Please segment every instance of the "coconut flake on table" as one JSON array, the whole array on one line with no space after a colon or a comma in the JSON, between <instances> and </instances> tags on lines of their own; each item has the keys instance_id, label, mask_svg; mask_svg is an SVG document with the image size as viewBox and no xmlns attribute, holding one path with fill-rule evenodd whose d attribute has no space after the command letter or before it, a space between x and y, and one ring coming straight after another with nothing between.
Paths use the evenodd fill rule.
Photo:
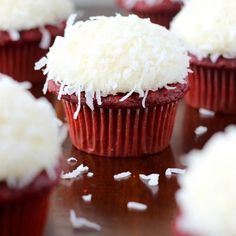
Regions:
<instances>
[{"instance_id":1,"label":"coconut flake on table","mask_svg":"<svg viewBox=\"0 0 236 236\"><path fill-rule=\"evenodd\" d=\"M127 204L127 208L131 210L141 211L145 211L147 209L147 205L142 203L136 202L128 202Z\"/></svg>"},{"instance_id":2,"label":"coconut flake on table","mask_svg":"<svg viewBox=\"0 0 236 236\"><path fill-rule=\"evenodd\" d=\"M200 126L196 128L194 132L195 132L196 136L198 137L206 133L208 129L208 128L204 126Z\"/></svg>"},{"instance_id":3,"label":"coconut flake on table","mask_svg":"<svg viewBox=\"0 0 236 236\"><path fill-rule=\"evenodd\" d=\"M18 41L20 38L20 33L16 30L8 30L9 35L12 41Z\"/></svg>"},{"instance_id":4,"label":"coconut flake on table","mask_svg":"<svg viewBox=\"0 0 236 236\"><path fill-rule=\"evenodd\" d=\"M51 43L51 35L49 31L44 27L40 27L39 30L42 35L42 36L39 46L42 49L48 49Z\"/></svg>"},{"instance_id":5,"label":"coconut flake on table","mask_svg":"<svg viewBox=\"0 0 236 236\"><path fill-rule=\"evenodd\" d=\"M92 172L88 172L87 177L91 178L92 177L94 176L94 173Z\"/></svg>"},{"instance_id":6,"label":"coconut flake on table","mask_svg":"<svg viewBox=\"0 0 236 236\"><path fill-rule=\"evenodd\" d=\"M76 178L82 174L88 172L89 168L88 167L83 165L82 163L80 166L79 166L74 170L72 172L66 173L64 175L64 172L61 176L62 179L71 179Z\"/></svg>"},{"instance_id":7,"label":"coconut flake on table","mask_svg":"<svg viewBox=\"0 0 236 236\"><path fill-rule=\"evenodd\" d=\"M115 180L119 181L120 180L127 179L131 176L131 172L127 171L129 172L124 172L117 174L113 176Z\"/></svg>"},{"instance_id":8,"label":"coconut flake on table","mask_svg":"<svg viewBox=\"0 0 236 236\"><path fill-rule=\"evenodd\" d=\"M174 174L183 174L187 171L186 170L178 168L168 168L165 173L166 176L170 176Z\"/></svg>"},{"instance_id":9,"label":"coconut flake on table","mask_svg":"<svg viewBox=\"0 0 236 236\"><path fill-rule=\"evenodd\" d=\"M77 163L77 159L74 157L69 157L67 160L67 161L69 164L73 164Z\"/></svg>"},{"instance_id":10,"label":"coconut flake on table","mask_svg":"<svg viewBox=\"0 0 236 236\"><path fill-rule=\"evenodd\" d=\"M78 229L90 229L99 231L101 230L101 226L99 224L92 222L85 218L79 217L77 217L75 212L76 211L72 210L70 212L70 221L73 227L73 228Z\"/></svg>"},{"instance_id":11,"label":"coconut flake on table","mask_svg":"<svg viewBox=\"0 0 236 236\"><path fill-rule=\"evenodd\" d=\"M91 202L92 198L92 194L86 194L88 195L83 195L82 198L84 202Z\"/></svg>"},{"instance_id":12,"label":"coconut flake on table","mask_svg":"<svg viewBox=\"0 0 236 236\"><path fill-rule=\"evenodd\" d=\"M215 116L215 112L204 108L200 108L199 111L200 115L207 117L214 117Z\"/></svg>"},{"instance_id":13,"label":"coconut flake on table","mask_svg":"<svg viewBox=\"0 0 236 236\"><path fill-rule=\"evenodd\" d=\"M143 179L143 182L148 184L150 186L156 186L158 185L159 177L161 175L157 174L152 174L148 175L140 174L139 177L142 181Z\"/></svg>"}]
</instances>

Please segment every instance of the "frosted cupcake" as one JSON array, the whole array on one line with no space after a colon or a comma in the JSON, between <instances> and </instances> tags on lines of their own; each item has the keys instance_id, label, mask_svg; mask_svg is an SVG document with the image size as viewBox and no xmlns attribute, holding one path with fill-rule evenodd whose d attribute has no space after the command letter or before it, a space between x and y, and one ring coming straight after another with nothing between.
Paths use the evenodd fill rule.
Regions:
<instances>
[{"instance_id":1,"label":"frosted cupcake","mask_svg":"<svg viewBox=\"0 0 236 236\"><path fill-rule=\"evenodd\" d=\"M62 35L64 31L65 21L74 10L71 0L39 0L35 1L29 0L0 0L0 72L7 74L19 81L27 80L36 83L43 82L43 77L41 73L34 71L34 63L40 59L47 52L48 48L54 40L56 35Z\"/></svg>"},{"instance_id":2,"label":"frosted cupcake","mask_svg":"<svg viewBox=\"0 0 236 236\"><path fill-rule=\"evenodd\" d=\"M228 127L225 133L217 133L206 145L202 151L194 151L188 155L188 169L186 173L178 179L181 188L177 194L177 202L180 209L180 215L177 221L177 231L176 235L201 236L215 236L219 235L230 236L236 235L236 229L235 225L236 215L235 211L236 207L235 199L236 197L236 190L235 186L236 176L235 167L236 161L235 154L236 132L236 127Z\"/></svg>"},{"instance_id":3,"label":"frosted cupcake","mask_svg":"<svg viewBox=\"0 0 236 236\"><path fill-rule=\"evenodd\" d=\"M135 156L156 153L166 148L170 140L173 128L178 101L183 97L187 89L186 79L188 72L189 60L185 49L179 41L165 28L152 23L147 19L141 19L134 15L127 17L118 16L112 17L97 17L85 22L79 22L67 28L64 37L58 37L46 57L36 65L37 69L46 65L47 81L45 85L45 91L49 90L63 100L70 129L70 134L72 142L78 149L90 153L105 156L116 156L120 157Z\"/></svg>"},{"instance_id":4,"label":"frosted cupcake","mask_svg":"<svg viewBox=\"0 0 236 236\"><path fill-rule=\"evenodd\" d=\"M150 18L153 23L156 23L166 27L167 28L169 28L169 25L174 16L179 12L182 6L182 1L180 0L117 0L117 4L128 13L132 13L138 15L139 17L146 18Z\"/></svg>"},{"instance_id":5,"label":"frosted cupcake","mask_svg":"<svg viewBox=\"0 0 236 236\"><path fill-rule=\"evenodd\" d=\"M192 0L187 2L182 11L177 15L172 24L171 30L179 36L185 43L191 56L191 67L194 73L190 75L190 91L186 97L186 101L191 107L198 108L202 107L216 112L231 113L236 113L236 41L236 16L234 10L236 7L236 0Z\"/></svg>"},{"instance_id":6,"label":"frosted cupcake","mask_svg":"<svg viewBox=\"0 0 236 236\"><path fill-rule=\"evenodd\" d=\"M0 79L0 143L0 232L0 236L19 235L31 235L38 236L42 235L47 214L50 193L57 182L60 173L59 162L59 157L61 154L61 144L62 140L65 135L60 131L55 121L56 119L53 109L47 101L43 99L36 100L31 94L24 89L24 85L20 85L16 82L7 78L1 78Z\"/></svg>"}]
</instances>

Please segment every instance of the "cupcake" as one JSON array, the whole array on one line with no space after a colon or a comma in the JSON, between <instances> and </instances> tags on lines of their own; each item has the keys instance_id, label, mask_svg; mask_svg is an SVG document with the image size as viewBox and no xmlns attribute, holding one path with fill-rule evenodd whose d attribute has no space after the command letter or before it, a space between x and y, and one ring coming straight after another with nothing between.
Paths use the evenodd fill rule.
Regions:
<instances>
[{"instance_id":1,"label":"cupcake","mask_svg":"<svg viewBox=\"0 0 236 236\"><path fill-rule=\"evenodd\" d=\"M58 181L60 170L59 158L61 151L60 147L64 136L59 129L55 121L56 119L53 109L46 100L42 99L37 100L28 92L23 88L29 84L20 85L16 82L8 78L0 78L0 84L0 120L0 164L0 236L33 236L42 236L47 214L50 193Z\"/></svg>"},{"instance_id":2,"label":"cupcake","mask_svg":"<svg viewBox=\"0 0 236 236\"><path fill-rule=\"evenodd\" d=\"M176 223L176 235L189 236L231 236L236 235L236 230L235 223L236 215L235 211L236 205L235 206L236 190L235 186L236 176L235 167L236 161L235 154L236 132L236 127L231 126L227 128L225 133L219 133L212 137L211 139L201 151L194 151L189 154L187 158L188 167L186 173L178 179L179 181L181 189L177 192L177 203L181 212Z\"/></svg>"},{"instance_id":3,"label":"cupcake","mask_svg":"<svg viewBox=\"0 0 236 236\"><path fill-rule=\"evenodd\" d=\"M35 1L29 0L1 0L0 5L0 72L11 76L18 81L29 81L33 83L44 83L42 74L37 71L34 71L34 64L45 54L57 35L62 35L64 31L65 21L74 10L71 0L39 0Z\"/></svg>"},{"instance_id":4,"label":"cupcake","mask_svg":"<svg viewBox=\"0 0 236 236\"><path fill-rule=\"evenodd\" d=\"M138 15L139 17L146 18L150 18L153 23L156 23L161 25L169 29L169 25L174 16L179 12L182 6L182 0L117 0L118 7L119 6L126 11L126 12Z\"/></svg>"},{"instance_id":5,"label":"cupcake","mask_svg":"<svg viewBox=\"0 0 236 236\"><path fill-rule=\"evenodd\" d=\"M190 83L190 90L186 97L186 100L189 105L194 108L204 108L221 113L236 113L236 48L236 16L234 10L236 7L236 0L192 0L187 2L184 8L176 17L173 21L171 28L171 30L175 33L184 41L191 56L191 68L193 72L189 77Z\"/></svg>"},{"instance_id":6,"label":"cupcake","mask_svg":"<svg viewBox=\"0 0 236 236\"><path fill-rule=\"evenodd\" d=\"M189 60L185 49L179 41L165 28L151 23L149 19L142 19L134 15L126 17L118 15L114 17L94 17L85 22L79 22L66 28L65 37L57 37L47 56L39 61L37 65L38 68L46 66L44 73L48 75L44 90L54 93L63 100L72 142L79 150L98 155L117 157L140 156L160 152L168 146L173 128L178 101L182 98L187 90L186 78L188 73Z\"/></svg>"}]
</instances>

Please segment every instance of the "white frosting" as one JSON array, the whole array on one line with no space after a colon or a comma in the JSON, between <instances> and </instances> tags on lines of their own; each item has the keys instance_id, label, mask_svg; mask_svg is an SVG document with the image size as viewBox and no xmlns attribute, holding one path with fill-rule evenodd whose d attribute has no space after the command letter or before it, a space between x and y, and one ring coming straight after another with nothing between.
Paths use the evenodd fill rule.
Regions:
<instances>
[{"instance_id":1,"label":"white frosting","mask_svg":"<svg viewBox=\"0 0 236 236\"><path fill-rule=\"evenodd\" d=\"M157 90L170 84L175 83L186 83L185 79L188 73L189 61L186 50L179 40L163 27L153 24L147 19L142 19L134 15L126 17L118 15L114 17L97 17L85 22L80 21L73 25L68 25L65 33L65 37L57 37L46 58L44 58L37 64L36 68L38 69L46 64L46 68L44 72L47 76L47 81L52 80L62 84L59 97L63 94L70 94L75 93L80 99L80 92L85 90L86 96L86 101L89 107L93 110L93 103L92 99L95 95L99 104L101 104L101 96L114 95L118 93L128 93L123 100L135 92L139 93L140 97L146 97L148 90ZM45 87L47 88L47 82Z\"/></svg>"},{"instance_id":2,"label":"white frosting","mask_svg":"<svg viewBox=\"0 0 236 236\"><path fill-rule=\"evenodd\" d=\"M236 58L236 16L235 12L236 6L236 0L192 0L190 1L186 1L186 4L180 13L176 17L173 21L171 27L171 31L177 34L186 44L189 51L200 59L210 57L214 63L218 58L221 55L226 58Z\"/></svg>"},{"instance_id":3,"label":"white frosting","mask_svg":"<svg viewBox=\"0 0 236 236\"><path fill-rule=\"evenodd\" d=\"M31 183L36 176L44 170L46 171L50 178L55 178L55 172L54 170L58 162L61 151L61 144L65 135L59 128L56 121L56 116L52 107L47 101L46 99L35 99L25 88L26 83L20 85L16 82L8 78L1 76L0 81L0 149L0 182L5 181L9 187L23 187Z\"/></svg>"},{"instance_id":4,"label":"white frosting","mask_svg":"<svg viewBox=\"0 0 236 236\"><path fill-rule=\"evenodd\" d=\"M16 31L26 30L43 26L48 24L53 25L57 24L67 19L70 14L74 11L74 6L72 0L0 0L0 30L18 30Z\"/></svg>"},{"instance_id":5,"label":"white frosting","mask_svg":"<svg viewBox=\"0 0 236 236\"><path fill-rule=\"evenodd\" d=\"M235 147L236 141L236 127L228 127L225 133L217 133L206 145L202 151L194 151L188 155L188 169L186 173L179 178L181 189L177 194L177 201L181 211L181 217L177 224L183 232L188 232L191 234L205 236L236 236L236 200L236 189L235 185L236 179L236 173L235 169L236 163Z\"/></svg>"}]
</instances>

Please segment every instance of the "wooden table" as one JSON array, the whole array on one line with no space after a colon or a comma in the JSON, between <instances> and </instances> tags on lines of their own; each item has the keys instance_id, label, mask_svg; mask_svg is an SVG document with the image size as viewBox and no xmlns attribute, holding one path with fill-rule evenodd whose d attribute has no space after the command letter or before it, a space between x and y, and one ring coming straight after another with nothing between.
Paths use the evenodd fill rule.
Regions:
<instances>
[{"instance_id":1,"label":"wooden table","mask_svg":"<svg viewBox=\"0 0 236 236\"><path fill-rule=\"evenodd\" d=\"M172 231L172 225L176 214L175 193L178 188L176 177L169 178L165 177L165 171L167 168L174 167L182 168L181 162L184 154L195 148L201 148L214 133L221 131L230 124L236 124L236 117L227 115L217 115L212 118L202 117L199 112L186 106L184 102L181 102L177 114L175 127L170 146L163 152L157 155L131 159L116 159L93 156L77 151L71 144L69 138L66 140L63 151L64 153L64 171L67 172L72 170L82 163L86 165L94 174L93 178L83 177L73 180L63 180L56 189L51 201L51 207L47 226L45 236L70 236L74 235L117 236L147 236L158 235L160 236L171 235ZM74 209L79 217L85 217L101 225L102 229L100 232L88 230L89 231L74 230L71 225L69 219L69 213L71 209ZM151 189L146 186L139 178L138 174L150 174L153 173L160 173L160 179L159 187ZM148 205L148 209L143 212L128 211L127 206L128 201L134 201L141 202ZM113 9L85 9L85 19L90 15L108 14L112 14L117 11ZM113 175L126 171L132 172L132 178L118 182L113 179ZM199 138L195 137L194 130L201 125L208 127L207 133ZM60 116L63 117L61 104L57 102L49 96ZM91 203L85 203L80 196L85 194L92 194L92 199ZM68 164L67 159L72 156L79 161L73 166ZM40 87L38 87L33 90L40 96Z\"/></svg>"}]
</instances>

